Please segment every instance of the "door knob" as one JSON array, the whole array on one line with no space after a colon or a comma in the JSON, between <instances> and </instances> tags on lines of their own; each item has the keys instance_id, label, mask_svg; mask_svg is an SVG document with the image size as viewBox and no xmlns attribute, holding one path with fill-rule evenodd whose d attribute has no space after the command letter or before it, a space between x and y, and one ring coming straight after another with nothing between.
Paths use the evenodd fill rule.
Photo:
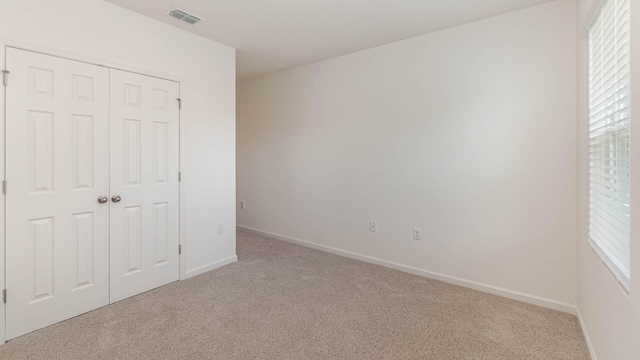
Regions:
<instances>
[{"instance_id":1,"label":"door knob","mask_svg":"<svg viewBox=\"0 0 640 360\"><path fill-rule=\"evenodd\" d=\"M118 195L114 195L113 197L112 195L111 201L115 203L119 202L121 201L121 197Z\"/></svg>"},{"instance_id":2,"label":"door knob","mask_svg":"<svg viewBox=\"0 0 640 360\"><path fill-rule=\"evenodd\" d=\"M103 195L104 196L100 196L97 201L101 204L105 203L109 200L108 197L107 197Z\"/></svg>"}]
</instances>

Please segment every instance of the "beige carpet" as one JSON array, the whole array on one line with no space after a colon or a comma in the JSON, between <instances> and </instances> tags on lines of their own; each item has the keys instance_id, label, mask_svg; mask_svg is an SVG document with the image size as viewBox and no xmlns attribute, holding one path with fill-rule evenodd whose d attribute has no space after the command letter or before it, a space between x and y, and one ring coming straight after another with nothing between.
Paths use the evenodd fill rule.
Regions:
<instances>
[{"instance_id":1,"label":"beige carpet","mask_svg":"<svg viewBox=\"0 0 640 360\"><path fill-rule=\"evenodd\" d=\"M586 345L575 317L554 311L282 242L238 232L238 262L188 280L174 283L15 339L0 347L0 358L5 359L492 359L588 359Z\"/></svg>"}]
</instances>

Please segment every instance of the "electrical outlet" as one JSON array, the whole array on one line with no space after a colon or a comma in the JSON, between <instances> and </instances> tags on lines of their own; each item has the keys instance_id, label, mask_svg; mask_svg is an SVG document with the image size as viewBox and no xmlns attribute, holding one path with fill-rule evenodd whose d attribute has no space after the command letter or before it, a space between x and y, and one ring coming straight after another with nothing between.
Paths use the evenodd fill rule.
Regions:
<instances>
[{"instance_id":1,"label":"electrical outlet","mask_svg":"<svg viewBox=\"0 0 640 360\"><path fill-rule=\"evenodd\" d=\"M377 232L377 222L375 221L370 221L370 228L369 226L370 232Z\"/></svg>"},{"instance_id":2,"label":"electrical outlet","mask_svg":"<svg viewBox=\"0 0 640 360\"><path fill-rule=\"evenodd\" d=\"M241 209L245 209L245 201L241 201L240 206Z\"/></svg>"},{"instance_id":3,"label":"electrical outlet","mask_svg":"<svg viewBox=\"0 0 640 360\"><path fill-rule=\"evenodd\" d=\"M220 222L217 226L217 233L219 234L223 234L224 230L223 232L223 224L221 223Z\"/></svg>"},{"instance_id":4,"label":"electrical outlet","mask_svg":"<svg viewBox=\"0 0 640 360\"><path fill-rule=\"evenodd\" d=\"M413 231L413 239L416 240L421 240L422 229L420 228L414 228Z\"/></svg>"}]
</instances>

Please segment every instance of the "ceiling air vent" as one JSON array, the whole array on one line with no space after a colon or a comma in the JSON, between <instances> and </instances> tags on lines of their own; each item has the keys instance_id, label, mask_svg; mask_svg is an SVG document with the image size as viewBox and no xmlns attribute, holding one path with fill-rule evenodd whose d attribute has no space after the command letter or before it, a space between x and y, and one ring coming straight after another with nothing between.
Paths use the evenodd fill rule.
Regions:
<instances>
[{"instance_id":1,"label":"ceiling air vent","mask_svg":"<svg viewBox=\"0 0 640 360\"><path fill-rule=\"evenodd\" d=\"M195 24L202 20L196 16L190 15L183 19L183 21L193 25L194 24Z\"/></svg>"},{"instance_id":2,"label":"ceiling air vent","mask_svg":"<svg viewBox=\"0 0 640 360\"><path fill-rule=\"evenodd\" d=\"M167 14L172 17L187 23L193 25L203 20L201 17L191 14L185 11L175 7L170 10L169 10Z\"/></svg>"}]
</instances>

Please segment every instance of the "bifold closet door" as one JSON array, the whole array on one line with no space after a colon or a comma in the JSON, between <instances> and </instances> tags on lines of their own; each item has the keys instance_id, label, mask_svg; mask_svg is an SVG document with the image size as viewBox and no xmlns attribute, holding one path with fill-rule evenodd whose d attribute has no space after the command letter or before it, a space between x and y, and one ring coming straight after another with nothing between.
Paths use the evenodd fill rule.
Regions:
<instances>
[{"instance_id":1,"label":"bifold closet door","mask_svg":"<svg viewBox=\"0 0 640 360\"><path fill-rule=\"evenodd\" d=\"M109 193L109 70L106 68L7 47L6 59L7 69L11 72L6 92L6 283L7 287L6 326L7 340L86 312L109 303L109 202L105 201Z\"/></svg>"},{"instance_id":2,"label":"bifold closet door","mask_svg":"<svg viewBox=\"0 0 640 360\"><path fill-rule=\"evenodd\" d=\"M176 82L110 69L111 97L111 222L110 300L114 302L177 280L179 276L178 238L179 234L179 186L178 182L179 160L179 86Z\"/></svg>"}]
</instances>

